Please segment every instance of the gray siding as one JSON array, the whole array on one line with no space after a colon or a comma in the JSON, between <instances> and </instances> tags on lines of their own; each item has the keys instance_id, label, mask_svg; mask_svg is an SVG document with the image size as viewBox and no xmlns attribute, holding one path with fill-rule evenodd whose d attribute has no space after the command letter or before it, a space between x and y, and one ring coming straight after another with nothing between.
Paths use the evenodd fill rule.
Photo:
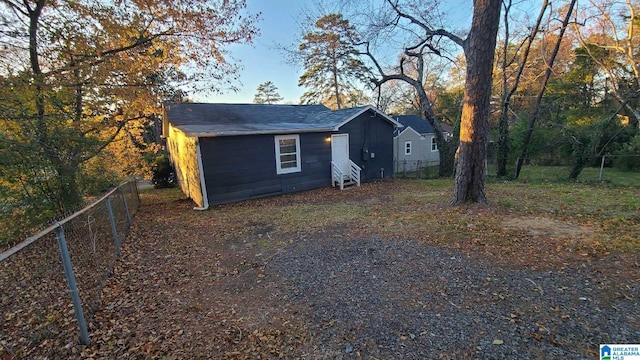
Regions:
<instances>
[{"instance_id":1,"label":"gray siding","mask_svg":"<svg viewBox=\"0 0 640 360\"><path fill-rule=\"evenodd\" d=\"M362 168L362 172L361 176L363 181L369 181L381 178L381 169L384 169L384 178L391 178L393 174L393 125L389 122L379 116L367 111L341 127L339 133L349 133L350 153L351 160Z\"/></svg>"},{"instance_id":2,"label":"gray siding","mask_svg":"<svg viewBox=\"0 0 640 360\"><path fill-rule=\"evenodd\" d=\"M401 132L397 137L394 138L394 146L396 162L396 172L407 171L413 171L417 170L418 166L423 167L437 165L439 162L439 151L432 151L432 139L434 138L434 134L423 134L419 135L410 129ZM405 155L405 141L412 141L412 151L410 155Z\"/></svg>"},{"instance_id":3,"label":"gray siding","mask_svg":"<svg viewBox=\"0 0 640 360\"><path fill-rule=\"evenodd\" d=\"M213 205L253 198L312 189L331 185L330 165L331 157L331 143L324 141L331 134L327 133L299 133L301 152L301 171L289 174L276 175L275 150L274 135L255 135L200 138L200 145L203 162L203 167L209 203Z\"/></svg>"}]
</instances>

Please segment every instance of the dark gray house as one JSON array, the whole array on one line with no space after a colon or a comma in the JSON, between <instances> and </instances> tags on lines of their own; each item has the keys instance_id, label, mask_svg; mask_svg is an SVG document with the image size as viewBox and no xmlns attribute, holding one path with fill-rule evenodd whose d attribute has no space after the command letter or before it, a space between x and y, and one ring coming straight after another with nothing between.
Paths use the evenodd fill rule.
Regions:
<instances>
[{"instance_id":1,"label":"dark gray house","mask_svg":"<svg viewBox=\"0 0 640 360\"><path fill-rule=\"evenodd\" d=\"M376 108L368 106L333 111L321 105L223 104L182 103L164 105L163 134L181 189L203 209L211 205L329 186L340 186L393 176L393 131L400 124Z\"/></svg>"}]
</instances>

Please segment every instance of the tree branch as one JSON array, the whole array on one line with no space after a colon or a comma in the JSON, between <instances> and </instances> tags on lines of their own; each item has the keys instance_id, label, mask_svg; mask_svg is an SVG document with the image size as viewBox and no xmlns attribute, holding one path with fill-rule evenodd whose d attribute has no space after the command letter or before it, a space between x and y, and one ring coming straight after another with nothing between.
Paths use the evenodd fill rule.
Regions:
<instances>
[{"instance_id":1,"label":"tree branch","mask_svg":"<svg viewBox=\"0 0 640 360\"><path fill-rule=\"evenodd\" d=\"M386 0L400 18L404 18L423 29L425 33L427 41L431 39L436 36L441 36L445 37L449 39L464 49L466 45L465 44L465 40L454 34L444 29L434 29L430 26L419 20L413 16L403 12L399 7L397 2L395 3L391 0Z\"/></svg>"}]
</instances>

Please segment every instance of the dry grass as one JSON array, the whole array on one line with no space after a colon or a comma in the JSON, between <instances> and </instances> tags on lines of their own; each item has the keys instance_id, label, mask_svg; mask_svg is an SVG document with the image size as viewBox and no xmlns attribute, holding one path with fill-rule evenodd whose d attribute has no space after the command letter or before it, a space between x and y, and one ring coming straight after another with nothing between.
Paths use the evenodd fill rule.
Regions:
<instances>
[{"instance_id":1,"label":"dry grass","mask_svg":"<svg viewBox=\"0 0 640 360\"><path fill-rule=\"evenodd\" d=\"M450 180L397 180L368 184L343 191L329 188L214 207L207 211L192 211L193 204L176 189L147 191L141 194L142 205L115 271L105 290L103 303L91 324L92 346L61 350L60 354L82 357L94 356L148 358L325 358L356 357L356 352L340 352L344 344L332 347L321 341L318 328L332 328L332 323L313 324L313 310L295 298L285 276L268 270L272 260L303 245L330 241L334 245L354 239L380 239L384 241L405 241L464 254L470 263L483 263L508 277L509 271L551 271L563 273L567 269L589 268L612 282L626 283L640 280L637 254L640 249L640 190L636 188L617 188L566 183L543 183L533 184L492 182L486 186L491 206L470 205L454 207L446 205L454 183ZM636 304L637 288L600 294ZM596 345L576 350L582 356L592 355ZM536 341L545 341L537 331L531 334ZM401 341L407 340L408 333L400 336ZM473 347L459 351L479 351ZM386 357L378 348L378 357Z\"/></svg>"}]
</instances>

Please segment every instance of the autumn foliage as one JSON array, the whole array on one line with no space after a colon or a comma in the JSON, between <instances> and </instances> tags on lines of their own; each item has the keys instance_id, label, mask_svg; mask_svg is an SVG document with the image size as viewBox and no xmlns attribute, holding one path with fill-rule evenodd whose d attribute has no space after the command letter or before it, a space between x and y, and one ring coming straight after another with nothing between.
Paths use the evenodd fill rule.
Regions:
<instances>
[{"instance_id":1,"label":"autumn foliage","mask_svg":"<svg viewBox=\"0 0 640 360\"><path fill-rule=\"evenodd\" d=\"M226 45L233 43L250 42L257 33L254 23L257 16L246 14L244 1L127 1L8 1L1 2L0 40L4 44L0 54L0 126L0 159L3 169L0 179L0 193L7 199L1 211L3 218L24 219L26 227L77 207L88 192L104 190L124 176L147 175L149 170L143 158L152 159L159 148L151 145L159 135L154 126L162 101L180 99L186 90L194 89L215 91L232 86L237 64L227 61Z\"/></svg>"}]
</instances>

